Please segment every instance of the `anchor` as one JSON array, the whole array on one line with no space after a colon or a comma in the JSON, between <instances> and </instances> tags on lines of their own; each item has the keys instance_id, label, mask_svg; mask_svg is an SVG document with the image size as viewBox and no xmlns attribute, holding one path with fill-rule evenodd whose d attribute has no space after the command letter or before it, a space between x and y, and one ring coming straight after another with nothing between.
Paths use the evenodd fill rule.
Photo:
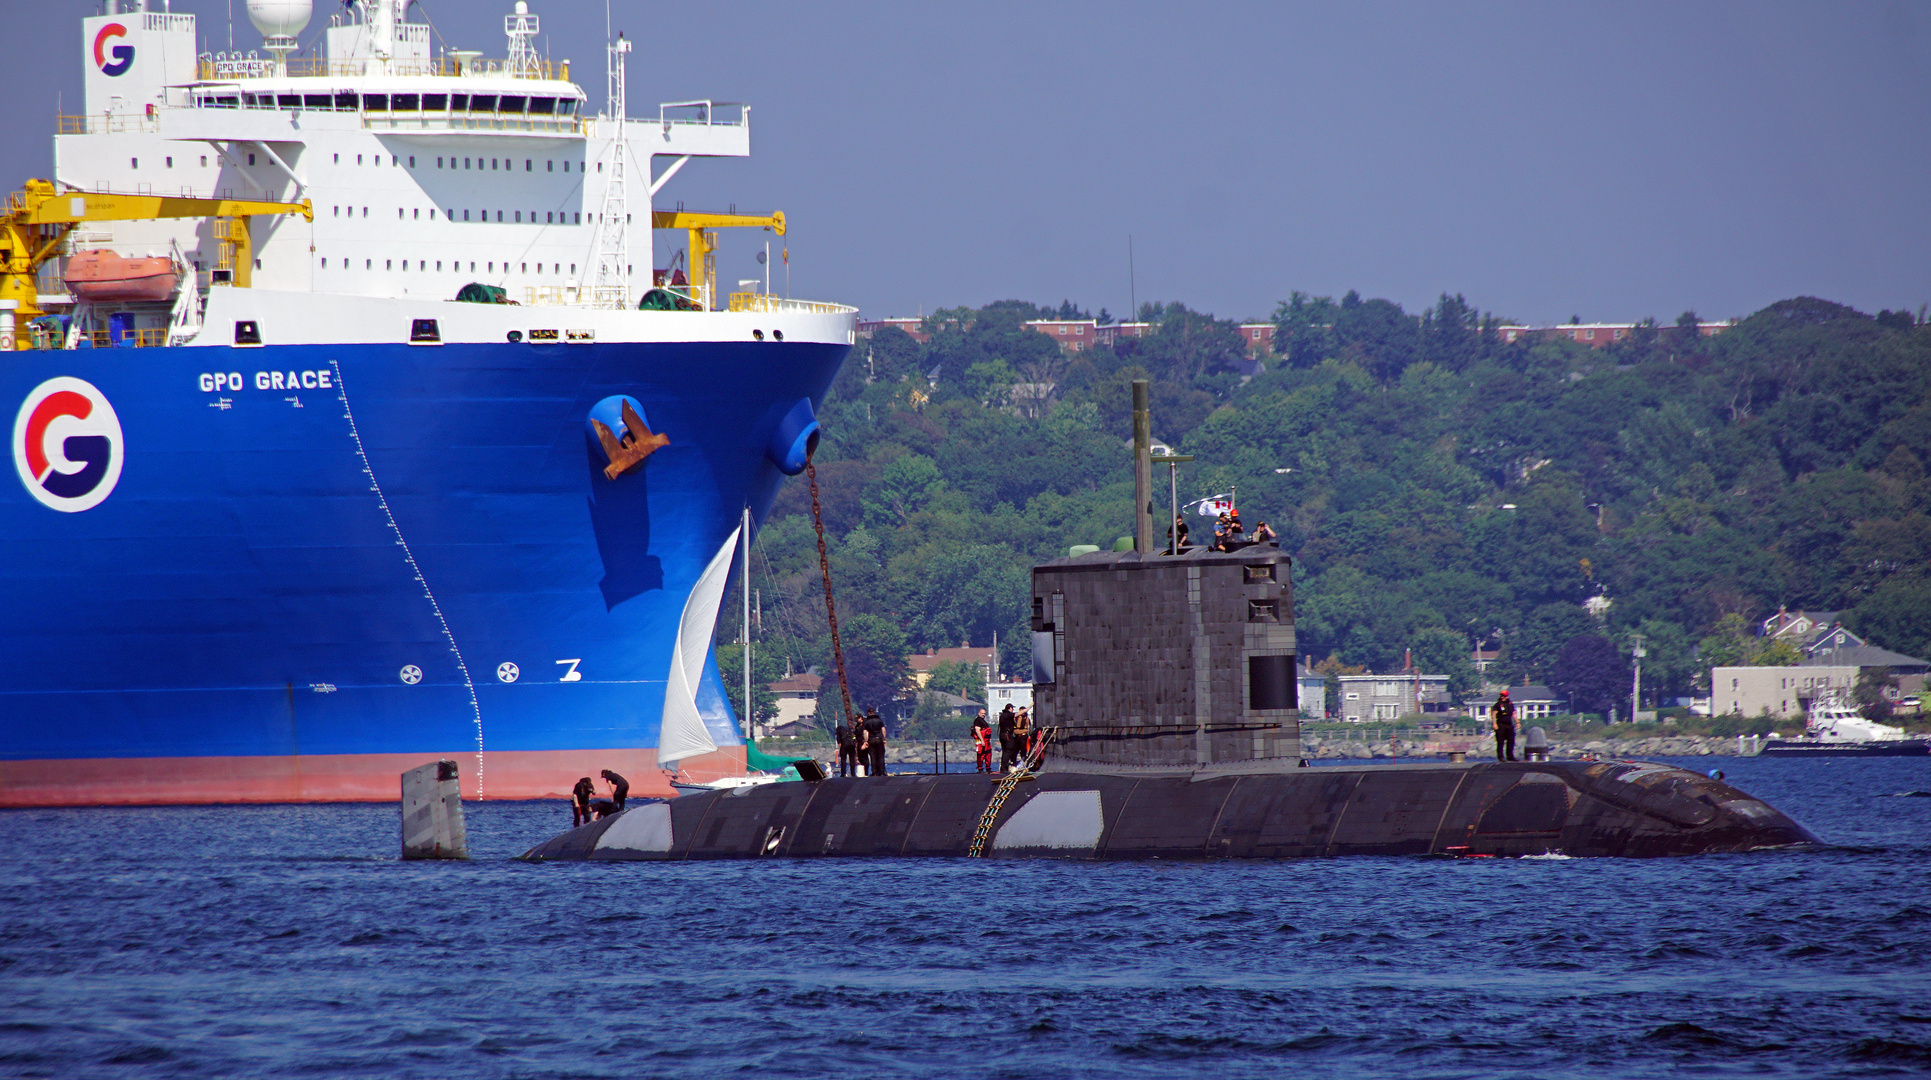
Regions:
<instances>
[{"instance_id":1,"label":"anchor","mask_svg":"<svg viewBox=\"0 0 1931 1080\"><path fill-rule=\"evenodd\" d=\"M626 431L621 441L603 421L592 418L591 422L608 462L603 471L608 479L614 480L639 464L657 450L669 444L668 435L651 433L627 400L621 404L621 417Z\"/></svg>"}]
</instances>

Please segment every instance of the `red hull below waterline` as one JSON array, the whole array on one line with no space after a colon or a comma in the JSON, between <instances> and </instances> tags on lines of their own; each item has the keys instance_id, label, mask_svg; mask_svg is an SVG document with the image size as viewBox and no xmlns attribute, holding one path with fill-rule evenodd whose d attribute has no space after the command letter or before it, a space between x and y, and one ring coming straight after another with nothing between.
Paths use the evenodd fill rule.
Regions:
<instances>
[{"instance_id":1,"label":"red hull below waterline","mask_svg":"<svg viewBox=\"0 0 1931 1080\"><path fill-rule=\"evenodd\" d=\"M604 787L599 775L606 768L628 779L634 797L675 797L653 747L609 750L515 751L483 753L479 783L478 756L474 749L402 754L254 757L143 758L0 761L0 807L27 807L327 802L387 802L399 799L399 776L409 769L444 758L459 763L462 798L495 800L566 799L577 779L588 775ZM724 748L679 762L682 777L703 782L745 773L744 747Z\"/></svg>"}]
</instances>

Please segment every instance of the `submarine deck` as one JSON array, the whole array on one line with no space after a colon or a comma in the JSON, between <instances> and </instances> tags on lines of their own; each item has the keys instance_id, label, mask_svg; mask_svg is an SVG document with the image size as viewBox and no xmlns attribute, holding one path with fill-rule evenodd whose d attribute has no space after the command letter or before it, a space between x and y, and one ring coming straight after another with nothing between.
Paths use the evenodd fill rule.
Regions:
<instances>
[{"instance_id":1,"label":"submarine deck","mask_svg":"<svg viewBox=\"0 0 1931 1080\"><path fill-rule=\"evenodd\" d=\"M1190 772L1099 767L1092 771L1056 764L1017 783L1002 804L993 805L1002 778L985 774L907 775L777 783L643 803L539 843L522 857L532 860L656 860L856 856L966 856L983 826L985 856L1132 859L1300 858L1351 855L1568 855L1647 857L1817 844L1816 837L1780 812L1721 781L1668 765L1616 761L1374 765L1246 771L1219 767Z\"/></svg>"}]
</instances>

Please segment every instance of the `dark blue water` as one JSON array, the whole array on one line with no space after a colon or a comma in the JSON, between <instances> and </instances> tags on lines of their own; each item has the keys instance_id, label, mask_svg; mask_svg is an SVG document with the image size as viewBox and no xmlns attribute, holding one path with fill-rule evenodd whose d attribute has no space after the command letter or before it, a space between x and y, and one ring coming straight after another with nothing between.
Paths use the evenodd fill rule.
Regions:
<instances>
[{"instance_id":1,"label":"dark blue water","mask_svg":"<svg viewBox=\"0 0 1931 1080\"><path fill-rule=\"evenodd\" d=\"M1931 760L1804 761L1696 759L1808 824L1835 850L1653 861L1350 859L1252 864L863 860L693 864L521 865L508 857L568 825L563 803L471 805L468 828L479 858L468 864L399 863L395 807L313 806L0 812L0 1075L66 1077L250 1076L511 1077L1362 1077L1907 1076L1931 1071L1931 799L1894 793L1931 790Z\"/></svg>"}]
</instances>

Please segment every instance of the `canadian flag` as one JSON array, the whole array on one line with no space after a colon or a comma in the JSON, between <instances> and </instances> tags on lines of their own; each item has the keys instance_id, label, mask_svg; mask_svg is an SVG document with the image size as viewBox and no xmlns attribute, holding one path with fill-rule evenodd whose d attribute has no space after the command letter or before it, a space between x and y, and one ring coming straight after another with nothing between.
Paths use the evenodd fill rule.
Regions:
<instances>
[{"instance_id":1,"label":"canadian flag","mask_svg":"<svg viewBox=\"0 0 1931 1080\"><path fill-rule=\"evenodd\" d=\"M1231 495L1211 497L1200 501L1197 505L1200 516L1215 517L1223 513L1233 514L1234 506Z\"/></svg>"}]
</instances>

